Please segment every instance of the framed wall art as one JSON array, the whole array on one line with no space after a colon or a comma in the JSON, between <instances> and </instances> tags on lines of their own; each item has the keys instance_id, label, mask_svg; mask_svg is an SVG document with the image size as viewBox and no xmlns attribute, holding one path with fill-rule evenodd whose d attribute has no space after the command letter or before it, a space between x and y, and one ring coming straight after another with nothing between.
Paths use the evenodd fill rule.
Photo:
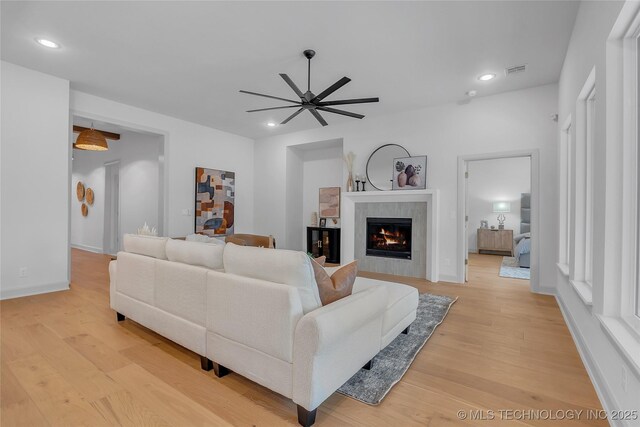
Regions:
<instances>
[{"instance_id":1,"label":"framed wall art","mask_svg":"<svg viewBox=\"0 0 640 427\"><path fill-rule=\"evenodd\" d=\"M197 167L195 173L195 232L201 234L212 236L229 235L234 233L235 173L233 172Z\"/></svg>"},{"instance_id":2,"label":"framed wall art","mask_svg":"<svg viewBox=\"0 0 640 427\"><path fill-rule=\"evenodd\" d=\"M322 218L340 218L340 203L341 187L328 187L326 188L319 188L319 216Z\"/></svg>"},{"instance_id":3,"label":"framed wall art","mask_svg":"<svg viewBox=\"0 0 640 427\"><path fill-rule=\"evenodd\" d=\"M393 161L393 173L392 190L407 190L426 189L427 156L414 156L412 157L407 157L395 158Z\"/></svg>"}]
</instances>

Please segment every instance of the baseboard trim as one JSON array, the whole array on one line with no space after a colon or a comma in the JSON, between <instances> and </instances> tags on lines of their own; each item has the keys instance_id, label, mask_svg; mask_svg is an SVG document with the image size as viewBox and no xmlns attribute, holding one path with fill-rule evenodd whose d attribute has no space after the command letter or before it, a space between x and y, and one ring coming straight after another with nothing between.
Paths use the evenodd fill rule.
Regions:
<instances>
[{"instance_id":1,"label":"baseboard trim","mask_svg":"<svg viewBox=\"0 0 640 427\"><path fill-rule=\"evenodd\" d=\"M71 244L70 247L73 248L77 249L91 252L101 254L105 253L104 252L102 248L95 247L87 245L77 244Z\"/></svg>"},{"instance_id":2,"label":"baseboard trim","mask_svg":"<svg viewBox=\"0 0 640 427\"><path fill-rule=\"evenodd\" d=\"M21 288L17 288L5 290L6 289L0 289L0 300L10 299L34 295L55 292L69 290L69 282L57 282L57 283Z\"/></svg>"},{"instance_id":3,"label":"baseboard trim","mask_svg":"<svg viewBox=\"0 0 640 427\"><path fill-rule=\"evenodd\" d=\"M550 287L544 286L546 287L542 287L535 291L536 294L539 294L552 296L556 296L556 288L554 287Z\"/></svg>"},{"instance_id":4,"label":"baseboard trim","mask_svg":"<svg viewBox=\"0 0 640 427\"><path fill-rule=\"evenodd\" d=\"M613 410L619 409L605 379L602 375L600 370L588 347L585 342L583 337L576 325L573 317L560 296L556 294L556 300L576 346L579 354L600 401L604 409L607 413L611 414ZM612 427L627 427L629 424L625 421L607 419Z\"/></svg>"},{"instance_id":5,"label":"baseboard trim","mask_svg":"<svg viewBox=\"0 0 640 427\"><path fill-rule=\"evenodd\" d=\"M453 275L440 274L438 282L444 282L460 284L462 282L459 282L457 276Z\"/></svg>"}]
</instances>

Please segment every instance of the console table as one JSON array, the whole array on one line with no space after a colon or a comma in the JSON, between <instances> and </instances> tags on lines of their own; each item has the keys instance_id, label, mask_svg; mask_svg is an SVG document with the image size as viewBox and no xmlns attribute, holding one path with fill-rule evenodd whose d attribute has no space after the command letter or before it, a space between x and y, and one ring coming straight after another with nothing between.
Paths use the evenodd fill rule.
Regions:
<instances>
[{"instance_id":1,"label":"console table","mask_svg":"<svg viewBox=\"0 0 640 427\"><path fill-rule=\"evenodd\" d=\"M477 231L477 245L478 253L482 253L484 252L506 254L513 257L513 230L503 229L497 229L479 228Z\"/></svg>"}]
</instances>

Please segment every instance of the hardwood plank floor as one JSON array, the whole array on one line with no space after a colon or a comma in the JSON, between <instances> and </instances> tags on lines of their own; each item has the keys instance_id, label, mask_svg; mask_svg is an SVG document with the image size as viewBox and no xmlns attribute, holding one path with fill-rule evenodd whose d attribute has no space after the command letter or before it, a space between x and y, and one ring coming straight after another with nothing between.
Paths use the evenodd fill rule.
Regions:
<instances>
[{"instance_id":1,"label":"hardwood plank floor","mask_svg":"<svg viewBox=\"0 0 640 427\"><path fill-rule=\"evenodd\" d=\"M1 426L72 425L151 425L155 426L226 425L248 426L297 425L295 407L291 401L235 374L218 379L212 373L201 371L198 356L130 320L118 324L109 305L108 257L73 249L72 254L72 283L69 291L8 300L0 302L1 338L1 392L0 422ZM602 409L554 298L530 293L527 281L499 278L500 256L476 255L470 258L470 282L466 285L431 283L424 280L361 272L362 276L404 282L425 292L458 297L445 320L418 355L408 372L379 406L369 406L338 394L332 395L319 409L316 426L372 426L395 425L409 426L508 425L607 425L605 420L501 420L483 421L457 419L458 410L575 410Z\"/></svg>"}]
</instances>

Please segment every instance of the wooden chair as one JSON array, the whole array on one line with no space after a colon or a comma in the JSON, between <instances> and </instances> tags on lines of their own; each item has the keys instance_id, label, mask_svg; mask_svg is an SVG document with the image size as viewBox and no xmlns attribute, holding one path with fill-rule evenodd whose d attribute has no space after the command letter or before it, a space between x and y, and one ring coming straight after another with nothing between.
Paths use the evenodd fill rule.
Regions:
<instances>
[{"instance_id":1,"label":"wooden chair","mask_svg":"<svg viewBox=\"0 0 640 427\"><path fill-rule=\"evenodd\" d=\"M266 236L250 234L233 234L235 235L230 235L225 238L225 243L233 243L240 246L249 246L269 248L276 249L276 244L275 239L272 235Z\"/></svg>"}]
</instances>

